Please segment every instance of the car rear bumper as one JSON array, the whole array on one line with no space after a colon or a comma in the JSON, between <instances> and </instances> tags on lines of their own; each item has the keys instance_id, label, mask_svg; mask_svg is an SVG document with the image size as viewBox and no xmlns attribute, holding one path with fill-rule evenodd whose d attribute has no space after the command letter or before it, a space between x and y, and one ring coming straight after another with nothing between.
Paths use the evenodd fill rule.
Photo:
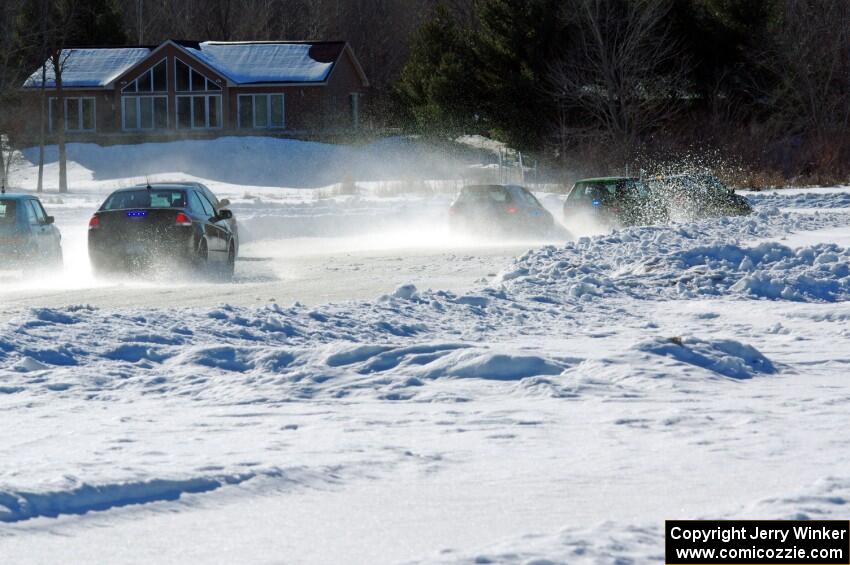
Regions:
<instances>
[{"instance_id":1,"label":"car rear bumper","mask_svg":"<svg viewBox=\"0 0 850 565\"><path fill-rule=\"evenodd\" d=\"M2 247L2 263L13 268L24 266L37 262L43 259L40 251L35 242L30 239L25 237L7 236L0 236L0 247Z\"/></svg>"},{"instance_id":2,"label":"car rear bumper","mask_svg":"<svg viewBox=\"0 0 850 565\"><path fill-rule=\"evenodd\" d=\"M621 215L607 207L600 206L596 207L566 208L563 211L563 217L565 221L572 221L584 219L592 219L603 222L617 222L621 221Z\"/></svg>"},{"instance_id":3,"label":"car rear bumper","mask_svg":"<svg viewBox=\"0 0 850 565\"><path fill-rule=\"evenodd\" d=\"M89 232L88 245L89 258L93 266L102 270L109 270L130 269L163 264L185 264L190 265L195 258L196 252L193 234L188 233L183 236L174 236L166 238L146 239L115 239L104 233Z\"/></svg>"},{"instance_id":4,"label":"car rear bumper","mask_svg":"<svg viewBox=\"0 0 850 565\"><path fill-rule=\"evenodd\" d=\"M449 225L452 231L465 232L473 235L508 236L534 236L547 234L553 228L553 222L550 218L540 217L490 217L486 218L478 217L468 217L456 214L450 217Z\"/></svg>"}]
</instances>

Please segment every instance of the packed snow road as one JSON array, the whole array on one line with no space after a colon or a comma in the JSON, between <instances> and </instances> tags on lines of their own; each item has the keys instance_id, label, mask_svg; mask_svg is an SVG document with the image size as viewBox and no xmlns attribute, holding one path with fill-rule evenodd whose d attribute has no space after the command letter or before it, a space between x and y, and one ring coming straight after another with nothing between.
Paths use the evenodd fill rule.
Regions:
<instances>
[{"instance_id":1,"label":"packed snow road","mask_svg":"<svg viewBox=\"0 0 850 565\"><path fill-rule=\"evenodd\" d=\"M463 292L491 278L510 260L539 242L503 242L451 237L444 218L447 199L428 200L417 206L417 201L388 201L341 198L318 201L299 198L289 202L264 202L256 195L232 194L243 238L234 284L217 284L206 281L176 279L168 272L144 279L134 276L99 279L92 274L87 255L86 230L88 219L104 195L97 193L83 193L62 197L48 196L43 200L64 235L65 268L60 271L30 274L0 270L0 321L31 307L59 307L80 304L102 307L165 307L212 306L223 303L245 306L271 302L317 304L324 302L372 298L392 292L398 284L411 283L422 287Z\"/></svg>"},{"instance_id":2,"label":"packed snow road","mask_svg":"<svg viewBox=\"0 0 850 565\"><path fill-rule=\"evenodd\" d=\"M146 306L120 305L18 306L0 325L0 553L15 563L73 562L522 563L542 558L557 563L663 562L664 518L845 518L850 496L850 441L844 432L850 412L850 330L850 250L838 244L850 235L850 191L837 191L757 195L753 217L636 228L532 249L504 262L491 277L482 263L478 282L454 291L414 283L369 299L338 302L241 304ZM346 241L364 221L347 202L344 214L318 214L272 213L257 205L251 223L258 246L287 237L265 238L287 226L327 221L337 230L332 246ZM410 217L422 217L423 202L396 201L393 214L367 214L398 244L418 230ZM389 218L405 218L405 231L391 227ZM259 247L253 256L272 258L272 251Z\"/></svg>"},{"instance_id":3,"label":"packed snow road","mask_svg":"<svg viewBox=\"0 0 850 565\"><path fill-rule=\"evenodd\" d=\"M515 256L530 248L532 244L510 243L503 245L462 245L455 247L405 247L389 249L332 250L339 242L308 238L245 245L238 263L236 277L232 284L188 280L166 281L164 274L144 281L130 276L96 280L89 272L75 273L73 266L62 272L40 274L33 278L10 272L5 274L4 287L1 291L0 320L30 307L59 307L84 304L105 308L116 307L167 307L212 306L223 303L245 306L271 302L317 304L325 302L372 298L392 292L399 284L412 283L422 288L446 289L458 292L469 289L493 276Z\"/></svg>"}]
</instances>

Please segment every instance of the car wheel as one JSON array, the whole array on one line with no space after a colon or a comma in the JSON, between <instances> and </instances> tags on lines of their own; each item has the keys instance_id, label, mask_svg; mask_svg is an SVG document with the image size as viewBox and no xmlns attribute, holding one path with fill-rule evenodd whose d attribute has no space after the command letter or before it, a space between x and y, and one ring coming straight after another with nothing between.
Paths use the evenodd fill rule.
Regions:
<instances>
[{"instance_id":1,"label":"car wheel","mask_svg":"<svg viewBox=\"0 0 850 565\"><path fill-rule=\"evenodd\" d=\"M229 281L233 278L235 271L236 252L234 244L232 242L229 246L228 257L226 262L222 270L222 276L225 281Z\"/></svg>"},{"instance_id":2,"label":"car wheel","mask_svg":"<svg viewBox=\"0 0 850 565\"><path fill-rule=\"evenodd\" d=\"M206 240L201 240L198 249L195 259L195 266L197 271L201 273L207 273L209 266L209 255L208 246Z\"/></svg>"},{"instance_id":3,"label":"car wheel","mask_svg":"<svg viewBox=\"0 0 850 565\"><path fill-rule=\"evenodd\" d=\"M54 265L56 269L62 269L64 265L63 251L60 245L57 249L56 254L54 260Z\"/></svg>"},{"instance_id":4,"label":"car wheel","mask_svg":"<svg viewBox=\"0 0 850 565\"><path fill-rule=\"evenodd\" d=\"M91 260L90 263L93 275L98 278L106 276L110 274L110 270L105 264L98 260Z\"/></svg>"}]
</instances>

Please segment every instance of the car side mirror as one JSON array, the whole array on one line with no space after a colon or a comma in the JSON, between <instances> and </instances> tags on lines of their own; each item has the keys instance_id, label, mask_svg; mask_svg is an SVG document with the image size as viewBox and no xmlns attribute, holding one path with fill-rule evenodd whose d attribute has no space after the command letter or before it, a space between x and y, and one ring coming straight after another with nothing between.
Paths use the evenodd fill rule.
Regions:
<instances>
[{"instance_id":1,"label":"car side mirror","mask_svg":"<svg viewBox=\"0 0 850 565\"><path fill-rule=\"evenodd\" d=\"M219 206L223 208L228 206L232 203L229 200L229 199L224 198L226 199L221 199L219 203Z\"/></svg>"},{"instance_id":2,"label":"car side mirror","mask_svg":"<svg viewBox=\"0 0 850 565\"><path fill-rule=\"evenodd\" d=\"M218 212L218 219L222 220L226 220L230 219L234 216L233 215L232 211L225 209L223 209Z\"/></svg>"},{"instance_id":3,"label":"car side mirror","mask_svg":"<svg viewBox=\"0 0 850 565\"><path fill-rule=\"evenodd\" d=\"M54 216L46 216L45 220L45 224L48 225L54 224L55 220Z\"/></svg>"}]
</instances>

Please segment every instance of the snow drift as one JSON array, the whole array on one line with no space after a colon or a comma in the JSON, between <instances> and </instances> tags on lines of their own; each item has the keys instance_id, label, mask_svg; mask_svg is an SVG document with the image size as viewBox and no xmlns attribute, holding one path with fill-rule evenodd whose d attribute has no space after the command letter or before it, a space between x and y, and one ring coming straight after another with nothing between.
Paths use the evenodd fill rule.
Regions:
<instances>
[{"instance_id":1,"label":"snow drift","mask_svg":"<svg viewBox=\"0 0 850 565\"><path fill-rule=\"evenodd\" d=\"M466 163L447 153L412 140L390 138L359 146L352 146L263 137L222 137L212 140L189 140L133 145L102 146L89 143L68 143L67 150L70 177L79 182L118 180L175 173L221 182L242 185L284 187L322 187L345 181L365 181L458 178ZM34 170L38 159L37 147L23 150L23 156ZM57 146L47 146L46 151L46 165L53 165L59 160ZM28 185L34 171L14 171L14 179L26 178Z\"/></svg>"}]
</instances>

